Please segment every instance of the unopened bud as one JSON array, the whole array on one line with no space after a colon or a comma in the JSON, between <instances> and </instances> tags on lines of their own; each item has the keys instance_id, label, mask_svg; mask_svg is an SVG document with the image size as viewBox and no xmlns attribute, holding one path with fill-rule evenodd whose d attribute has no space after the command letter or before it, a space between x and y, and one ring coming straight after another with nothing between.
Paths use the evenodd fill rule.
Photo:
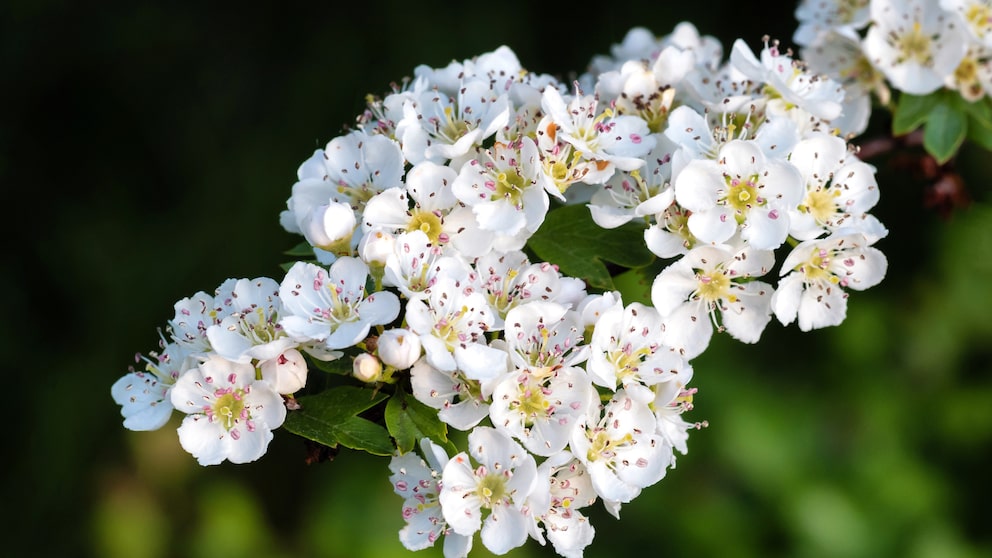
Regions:
<instances>
[{"instance_id":1,"label":"unopened bud","mask_svg":"<svg viewBox=\"0 0 992 558\"><path fill-rule=\"evenodd\" d=\"M384 332L378 339L378 354L382 362L398 370L410 368L421 355L421 345L419 336L406 329L396 328Z\"/></svg>"},{"instance_id":2,"label":"unopened bud","mask_svg":"<svg viewBox=\"0 0 992 558\"><path fill-rule=\"evenodd\" d=\"M259 367L261 371L262 379L267 381L277 393L288 395L296 392L305 386L308 370L305 358L299 350L289 349L278 356L261 362Z\"/></svg>"},{"instance_id":3,"label":"unopened bud","mask_svg":"<svg viewBox=\"0 0 992 558\"><path fill-rule=\"evenodd\" d=\"M368 353L359 354L354 360L353 365L353 376L364 382L369 383L377 382L381 378L382 372L382 366L379 360L374 356Z\"/></svg>"},{"instance_id":4,"label":"unopened bud","mask_svg":"<svg viewBox=\"0 0 992 558\"><path fill-rule=\"evenodd\" d=\"M331 252L336 252L340 249L349 250L351 241L356 225L356 219L354 211L348 203L332 202L327 205L322 205L313 208L308 218L301 226L304 236L311 245Z\"/></svg>"},{"instance_id":5,"label":"unopened bud","mask_svg":"<svg viewBox=\"0 0 992 558\"><path fill-rule=\"evenodd\" d=\"M385 266L387 259L394 251L395 240L394 236L384 231L376 229L368 232L361 238L358 249L361 259L370 265L376 265Z\"/></svg>"}]
</instances>

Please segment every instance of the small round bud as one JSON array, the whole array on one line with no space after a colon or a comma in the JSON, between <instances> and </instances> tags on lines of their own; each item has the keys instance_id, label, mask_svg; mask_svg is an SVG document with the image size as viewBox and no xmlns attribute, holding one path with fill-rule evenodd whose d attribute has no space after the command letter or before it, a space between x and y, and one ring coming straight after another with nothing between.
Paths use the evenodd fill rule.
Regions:
<instances>
[{"instance_id":1,"label":"small round bud","mask_svg":"<svg viewBox=\"0 0 992 558\"><path fill-rule=\"evenodd\" d=\"M267 381L277 393L285 395L293 394L305 386L308 370L305 358L299 350L289 349L276 357L261 362L259 366L263 380Z\"/></svg>"},{"instance_id":2,"label":"small round bud","mask_svg":"<svg viewBox=\"0 0 992 558\"><path fill-rule=\"evenodd\" d=\"M356 219L354 211L348 203L334 202L325 205L314 207L305 222L300 224L304 236L311 245L334 253L338 248L349 248L356 225Z\"/></svg>"},{"instance_id":3,"label":"small round bud","mask_svg":"<svg viewBox=\"0 0 992 558\"><path fill-rule=\"evenodd\" d=\"M362 381L368 383L372 383L376 382L381 378L382 372L382 366L379 360L374 356L368 353L362 353L355 358L353 364L353 376Z\"/></svg>"},{"instance_id":4,"label":"small round bud","mask_svg":"<svg viewBox=\"0 0 992 558\"><path fill-rule=\"evenodd\" d=\"M418 336L407 329L395 328L384 332L378 339L378 354L382 362L398 370L410 368L421 355L421 344Z\"/></svg>"},{"instance_id":5,"label":"small round bud","mask_svg":"<svg viewBox=\"0 0 992 558\"><path fill-rule=\"evenodd\" d=\"M370 265L376 265L385 266L388 258L394 251L395 240L394 236L382 230L377 229L368 232L361 238L358 249L361 259Z\"/></svg>"}]
</instances>

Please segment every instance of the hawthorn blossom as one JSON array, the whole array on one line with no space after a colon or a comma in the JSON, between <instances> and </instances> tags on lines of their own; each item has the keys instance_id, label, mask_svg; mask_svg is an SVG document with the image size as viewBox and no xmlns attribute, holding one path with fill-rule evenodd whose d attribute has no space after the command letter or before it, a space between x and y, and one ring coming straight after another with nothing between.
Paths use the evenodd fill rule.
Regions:
<instances>
[{"instance_id":1,"label":"hawthorn blossom","mask_svg":"<svg viewBox=\"0 0 992 558\"><path fill-rule=\"evenodd\" d=\"M527 505L528 499L538 485L537 467L534 458L507 435L491 427L477 427L468 436L469 453L462 452L452 457L443 469L441 490L439 496L444 518L455 533L465 536L472 536L481 529L481 539L484 546L495 554L503 554L525 543L529 532L528 522L533 522L533 516Z\"/></svg>"},{"instance_id":2,"label":"hawthorn blossom","mask_svg":"<svg viewBox=\"0 0 992 558\"><path fill-rule=\"evenodd\" d=\"M703 242L720 243L726 242L740 229L741 238L758 250L772 250L781 245L788 235L790 223L788 211L799 203L803 192L801 178L797 169L784 160L768 159L754 141L734 140L722 146L717 160L693 160L675 178L675 193L678 204L691 212L687 222L690 232Z\"/></svg>"},{"instance_id":3,"label":"hawthorn blossom","mask_svg":"<svg viewBox=\"0 0 992 558\"><path fill-rule=\"evenodd\" d=\"M956 17L942 9L937 1L930 0L872 0L871 5L872 22L865 36L863 46L865 53L875 67L879 68L896 89L912 95L925 95L941 88L947 75L956 69L966 53L966 34L956 30Z\"/></svg>"},{"instance_id":4,"label":"hawthorn blossom","mask_svg":"<svg viewBox=\"0 0 992 558\"><path fill-rule=\"evenodd\" d=\"M389 468L391 472L389 479L396 494L404 498L402 513L406 525L399 531L399 538L404 547L412 551L422 550L433 546L439 538L444 537L443 552L444 558L464 558L471 549L473 537L455 534L444 520L439 500L441 473L448 461L445 450L425 437L421 442L420 446L426 457L422 458L413 452L393 456L390 461Z\"/></svg>"},{"instance_id":5,"label":"hawthorn blossom","mask_svg":"<svg viewBox=\"0 0 992 558\"><path fill-rule=\"evenodd\" d=\"M406 309L406 319L409 329L419 336L427 360L431 366L446 372L461 370L470 380L488 380L504 370L503 365L507 357L504 351L489 347L486 342L485 334L490 328L493 321L492 312L482 294L472 290L455 278L443 275L430 289L429 297L423 300L409 300Z\"/></svg>"},{"instance_id":6,"label":"hawthorn blossom","mask_svg":"<svg viewBox=\"0 0 992 558\"><path fill-rule=\"evenodd\" d=\"M752 279L764 275L773 266L774 258L773 253L748 247L736 250L727 247L701 246L692 250L685 256L659 273L652 284L651 297L653 305L662 316L666 326L660 340L665 344L682 350L686 359L696 358L708 345L714 330L726 331L734 338L747 343L756 343L771 317L769 306L773 290L770 284Z\"/></svg>"},{"instance_id":7,"label":"hawthorn blossom","mask_svg":"<svg viewBox=\"0 0 992 558\"><path fill-rule=\"evenodd\" d=\"M598 498L584 465L569 452L565 451L554 455L542 462L538 469L538 477L550 479L550 499L548 510L539 518L556 553L566 558L581 558L585 547L592 543L596 532L589 520L580 510L593 504Z\"/></svg>"},{"instance_id":8,"label":"hawthorn blossom","mask_svg":"<svg viewBox=\"0 0 992 558\"><path fill-rule=\"evenodd\" d=\"M111 395L115 402L121 406L121 414L124 419L123 426L131 431L150 431L159 429L167 423L171 416L174 408L170 398L170 392L177 379L188 370L196 366L196 360L187 347L175 342L165 344L161 352L152 353L147 357L139 357L147 363L144 371L132 371L117 380L111 387Z\"/></svg>"},{"instance_id":9,"label":"hawthorn blossom","mask_svg":"<svg viewBox=\"0 0 992 558\"><path fill-rule=\"evenodd\" d=\"M656 419L648 404L653 395L648 388L641 386L633 386L617 391L600 413L587 416L579 428L573 430L570 444L571 450L588 471L595 492L603 499L620 503L630 502L640 494L641 490L658 482L663 478L672 460L672 449L656 432Z\"/></svg>"},{"instance_id":10,"label":"hawthorn blossom","mask_svg":"<svg viewBox=\"0 0 992 558\"><path fill-rule=\"evenodd\" d=\"M596 323L590 346L590 356L586 367L593 382L610 390L636 383L650 386L658 383L671 381L691 369L688 363L678 351L662 343L664 327L661 315L655 308L636 302L625 307L618 304L605 311Z\"/></svg>"},{"instance_id":11,"label":"hawthorn blossom","mask_svg":"<svg viewBox=\"0 0 992 558\"><path fill-rule=\"evenodd\" d=\"M840 324L846 316L848 294L845 289L863 290L876 285L883 279L887 269L887 259L881 251L869 245L866 238L860 232L848 233L842 231L824 239L812 240L801 243L792 250L782 264L782 278L770 302L775 315L784 326L798 319L799 329L806 331Z\"/></svg>"},{"instance_id":12,"label":"hawthorn blossom","mask_svg":"<svg viewBox=\"0 0 992 558\"><path fill-rule=\"evenodd\" d=\"M371 326L389 323L398 316L400 304L398 297L391 292L385 290L365 296L368 266L358 258L345 257L337 260L326 270L320 266L305 262L296 262L287 273L280 286L279 295L286 311L279 323L290 336L299 339L317 341L324 349L333 351L350 347L367 336Z\"/></svg>"},{"instance_id":13,"label":"hawthorn blossom","mask_svg":"<svg viewBox=\"0 0 992 558\"><path fill-rule=\"evenodd\" d=\"M233 362L214 355L179 378L171 390L170 397L173 407L187 415L178 430L180 445L195 457L201 465L213 465L228 460L234 463L245 463L257 460L263 455L273 437L272 430L282 425L286 415L286 408L280 395L264 380L255 380L255 367L250 364Z\"/></svg>"},{"instance_id":14,"label":"hawthorn blossom","mask_svg":"<svg viewBox=\"0 0 992 558\"><path fill-rule=\"evenodd\" d=\"M279 283L272 279L263 277L254 279L240 279L236 281L231 292L230 314L223 318L219 323L209 326L205 332L213 350L228 360L247 363L253 359L266 360L274 358L287 350L295 347L298 343L284 332L278 323L283 309L279 294Z\"/></svg>"}]
</instances>

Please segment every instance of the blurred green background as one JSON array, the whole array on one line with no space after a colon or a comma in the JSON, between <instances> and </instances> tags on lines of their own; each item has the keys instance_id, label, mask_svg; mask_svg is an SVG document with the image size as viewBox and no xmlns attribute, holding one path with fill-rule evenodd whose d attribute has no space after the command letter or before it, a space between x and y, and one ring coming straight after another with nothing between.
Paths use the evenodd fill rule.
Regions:
<instances>
[{"instance_id":1,"label":"blurred green background","mask_svg":"<svg viewBox=\"0 0 992 558\"><path fill-rule=\"evenodd\" d=\"M234 277L279 276L282 252L299 241L277 225L299 163L353 122L367 93L381 94L421 63L440 67L508 44L528 70L567 77L640 24L662 36L684 19L728 46L738 36L757 49L764 34L791 42L794 3L632 2L599 6L513 1L466 4L386 1L360 5L307 2L260 3L76 2L53 0L7 0L0 10L3 118L0 128L0 164L9 255L0 281L8 303L3 326L8 434L15 440L3 457L4 555L121 558L248 556L297 557L411 556L397 541L401 501L391 492L386 461L344 451L333 462L306 466L301 441L279 430L265 458L250 465L201 468L178 445L173 425L154 433L128 433L108 392L137 354L152 350L176 300ZM585 556L742 557L991 557L992 375L992 216L988 153L968 148L956 162L976 203L945 215L925 205L928 183L904 168L878 160L882 201L874 212L892 232L879 246L890 258L889 276L879 288L852 295L844 326L808 334L772 323L760 344L748 347L721 336L695 364L696 407L689 417L711 423L689 439L690 452L666 478L623 509L621 522L597 509L591 513L598 534ZM530 541L516 556L552 556L553 552ZM435 548L415 555L441 556Z\"/></svg>"}]
</instances>

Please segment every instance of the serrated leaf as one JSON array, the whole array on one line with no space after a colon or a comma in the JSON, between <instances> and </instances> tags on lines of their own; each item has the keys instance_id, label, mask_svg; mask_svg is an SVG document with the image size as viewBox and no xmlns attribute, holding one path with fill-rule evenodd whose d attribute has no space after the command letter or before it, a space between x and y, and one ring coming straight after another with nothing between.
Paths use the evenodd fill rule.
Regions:
<instances>
[{"instance_id":1,"label":"serrated leaf","mask_svg":"<svg viewBox=\"0 0 992 558\"><path fill-rule=\"evenodd\" d=\"M894 135L899 136L907 134L918 128L928 121L932 111L941 97L937 93L923 96L911 95L903 93L900 97L893 116L892 131Z\"/></svg>"},{"instance_id":2,"label":"serrated leaf","mask_svg":"<svg viewBox=\"0 0 992 558\"><path fill-rule=\"evenodd\" d=\"M315 395L297 397L300 409L289 412L283 425L284 429L305 438L333 448L339 445L352 449L364 451L374 455L390 456L394 450L391 437L385 427L357 415L377 405L387 398L387 394L352 386L342 386L326 390Z\"/></svg>"},{"instance_id":3,"label":"serrated leaf","mask_svg":"<svg viewBox=\"0 0 992 558\"><path fill-rule=\"evenodd\" d=\"M967 134L967 119L963 108L949 102L941 102L934 107L927 121L924 131L924 148L941 164L947 162L959 149Z\"/></svg>"},{"instance_id":4,"label":"serrated leaf","mask_svg":"<svg viewBox=\"0 0 992 558\"><path fill-rule=\"evenodd\" d=\"M447 426L438 418L436 410L425 405L416 399L407 395L400 390L387 403L385 413L386 427L395 440L397 448L403 453L411 451L422 438L426 437L443 446L448 444L447 433Z\"/></svg>"},{"instance_id":5,"label":"serrated leaf","mask_svg":"<svg viewBox=\"0 0 992 558\"><path fill-rule=\"evenodd\" d=\"M538 257L547 262L557 265L562 273L585 280L592 287L610 291L615 288L606 261L627 268L635 268L649 264L654 257L644 244L642 227L632 223L615 229L604 229L595 224L586 205L567 205L550 211L541 227L528 241L528 245Z\"/></svg>"}]
</instances>

